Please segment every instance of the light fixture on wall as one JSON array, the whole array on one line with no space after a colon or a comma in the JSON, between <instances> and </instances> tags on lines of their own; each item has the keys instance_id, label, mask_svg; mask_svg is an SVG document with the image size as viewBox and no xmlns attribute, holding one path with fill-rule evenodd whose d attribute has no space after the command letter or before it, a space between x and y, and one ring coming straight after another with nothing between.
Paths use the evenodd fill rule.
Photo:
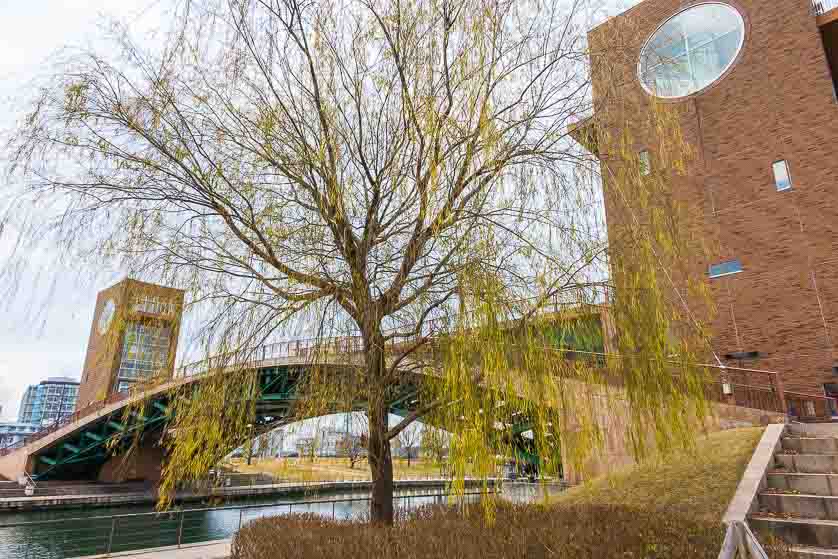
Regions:
<instances>
[{"instance_id":1,"label":"light fixture on wall","mask_svg":"<svg viewBox=\"0 0 838 559\"><path fill-rule=\"evenodd\" d=\"M756 360L760 358L760 351L739 351L725 354L724 357L727 360L734 360L738 361L738 367L743 369L743 362Z\"/></svg>"}]
</instances>

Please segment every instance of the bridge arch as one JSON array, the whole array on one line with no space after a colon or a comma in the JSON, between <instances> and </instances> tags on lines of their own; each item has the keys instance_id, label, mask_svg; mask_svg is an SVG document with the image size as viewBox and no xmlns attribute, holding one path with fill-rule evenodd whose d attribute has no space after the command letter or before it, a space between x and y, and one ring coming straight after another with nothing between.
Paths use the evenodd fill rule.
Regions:
<instances>
[{"instance_id":1,"label":"bridge arch","mask_svg":"<svg viewBox=\"0 0 838 559\"><path fill-rule=\"evenodd\" d=\"M79 417L73 422L6 456L0 457L0 476L14 480L25 472L38 480L55 479L73 480L94 479L111 482L133 480L157 482L165 455L158 443L172 419L172 399L176 391L207 379L208 375L199 374L176 379L145 391L127 395ZM295 421L307 418L291 416L299 383L312 367L332 369L337 374L351 364L327 357L314 364L305 357L262 360L248 364L259 373L259 395L256 402L256 419L253 438L280 426L291 418ZM420 405L417 377L417 384L405 383L402 390L390 400L390 414L405 417ZM527 439L521 435L529 428L525 416L519 415L519 420L511 429L511 434L518 442L519 458L532 462L538 461ZM364 410L360 401L349 409L333 409L330 414ZM126 412L141 400L144 404L142 417L135 411ZM138 443L130 456L125 452L136 439Z\"/></svg>"}]
</instances>

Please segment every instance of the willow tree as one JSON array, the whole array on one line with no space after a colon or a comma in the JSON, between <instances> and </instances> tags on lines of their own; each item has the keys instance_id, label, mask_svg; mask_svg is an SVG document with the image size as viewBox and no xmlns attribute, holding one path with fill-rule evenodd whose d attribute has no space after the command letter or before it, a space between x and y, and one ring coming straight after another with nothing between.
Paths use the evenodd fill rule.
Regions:
<instances>
[{"instance_id":1,"label":"willow tree","mask_svg":"<svg viewBox=\"0 0 838 559\"><path fill-rule=\"evenodd\" d=\"M223 452L253 436L257 382L249 365L261 343L285 338L303 328L319 336L347 335L327 347L345 358L341 368L318 366L316 346L293 418L359 407L369 420L368 455L373 483L371 518L389 523L393 519L390 441L423 415L452 432L451 459L473 473L493 471L498 446L514 447L506 433L513 415L527 413L533 444L545 455L559 451L549 430L572 416L583 425L576 446L589 448L602 436L595 423L572 410L587 405L560 381L608 383L587 360L561 367L561 341L569 329L549 325L578 316L571 308L602 303L607 251L598 183L590 177L592 160L568 135L568 125L591 111L583 24L575 2L554 0L183 0L171 12L172 29L144 44L133 41L128 29L115 28L112 50L88 52L60 61L58 73L45 81L11 143L14 171L26 183L8 220L31 217L18 225L28 239L54 239L73 263L115 262L131 274L188 289L202 351L234 357L207 363L218 372L177 400L163 483L163 501L170 499L178 479L203 476ZM661 383L662 368L648 367L630 384L645 406L666 401L681 385ZM420 384L430 378L396 425L387 421L391 402L404 387ZM657 339L633 346L636 355L651 362L673 349ZM22 203L49 200L60 215L21 211ZM643 316L666 330L669 316L657 311ZM661 255L626 251L649 262ZM614 314L632 320L638 311Z\"/></svg>"}]
</instances>

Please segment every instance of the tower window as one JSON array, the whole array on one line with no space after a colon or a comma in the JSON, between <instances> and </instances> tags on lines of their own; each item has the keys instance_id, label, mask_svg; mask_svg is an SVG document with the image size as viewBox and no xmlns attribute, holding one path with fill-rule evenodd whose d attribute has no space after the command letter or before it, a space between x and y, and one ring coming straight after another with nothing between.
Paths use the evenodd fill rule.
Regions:
<instances>
[{"instance_id":1,"label":"tower window","mask_svg":"<svg viewBox=\"0 0 838 559\"><path fill-rule=\"evenodd\" d=\"M648 150L643 150L639 152L639 161L640 171L641 175L645 176L651 174L651 162L650 155Z\"/></svg>"},{"instance_id":2,"label":"tower window","mask_svg":"<svg viewBox=\"0 0 838 559\"><path fill-rule=\"evenodd\" d=\"M732 260L716 264L710 265L709 270L709 274L710 278L715 278L742 272L742 267L741 262L737 259Z\"/></svg>"},{"instance_id":3,"label":"tower window","mask_svg":"<svg viewBox=\"0 0 838 559\"><path fill-rule=\"evenodd\" d=\"M780 160L774 162L772 166L775 183L777 191L782 191L791 189L792 185L790 174L787 162L786 160Z\"/></svg>"}]
</instances>

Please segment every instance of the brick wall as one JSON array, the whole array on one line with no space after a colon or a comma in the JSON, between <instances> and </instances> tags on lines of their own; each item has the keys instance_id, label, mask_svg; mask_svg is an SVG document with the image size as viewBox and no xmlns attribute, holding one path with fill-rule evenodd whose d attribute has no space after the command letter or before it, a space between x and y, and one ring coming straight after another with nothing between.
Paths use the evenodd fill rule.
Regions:
<instances>
[{"instance_id":1,"label":"brick wall","mask_svg":"<svg viewBox=\"0 0 838 559\"><path fill-rule=\"evenodd\" d=\"M689 170L690 178L676 184L678 195L691 202L700 214L703 233L711 247L709 262L695 262L705 272L709 263L739 258L744 272L710 281L718 313L713 323L714 349L720 356L735 351L759 351L762 358L745 366L781 371L787 389L822 394L824 383L838 381L832 373L835 337L838 333L838 254L833 250L838 244L838 154L838 108L833 97L832 80L815 18L809 12L809 0L743 0L730 3L742 13L746 22L745 44L736 62L719 81L695 95L672 102L680 111L684 135L697 151ZM621 93L642 98L645 94L637 81L636 66L641 47L658 26L681 9L696 3L673 0L647 0L595 29L589 35L596 55L609 56L608 45L623 29L632 28L628 42L611 56L619 67L608 76L621 82ZM772 163L782 158L789 162L794 189L777 193L773 180ZM606 208L609 226L616 226L620 216L606 186ZM637 150L645 147L644 131L636 130ZM595 96L606 88L594 79Z\"/></svg>"},{"instance_id":2,"label":"brick wall","mask_svg":"<svg viewBox=\"0 0 838 559\"><path fill-rule=\"evenodd\" d=\"M91 326L88 345L76 409L81 409L94 402L105 398L116 390L115 379L122 352L122 340L127 323L133 321L167 322L172 328L170 340L168 372L172 372L178 343L180 319L183 303L184 291L130 279L126 279L98 293L93 322ZM131 303L136 297L147 294L176 303L177 311L173 316L162 317L138 313L133 310ZM110 298L114 301L116 310L110 328L103 334L98 331L99 318L106 303Z\"/></svg>"}]
</instances>

